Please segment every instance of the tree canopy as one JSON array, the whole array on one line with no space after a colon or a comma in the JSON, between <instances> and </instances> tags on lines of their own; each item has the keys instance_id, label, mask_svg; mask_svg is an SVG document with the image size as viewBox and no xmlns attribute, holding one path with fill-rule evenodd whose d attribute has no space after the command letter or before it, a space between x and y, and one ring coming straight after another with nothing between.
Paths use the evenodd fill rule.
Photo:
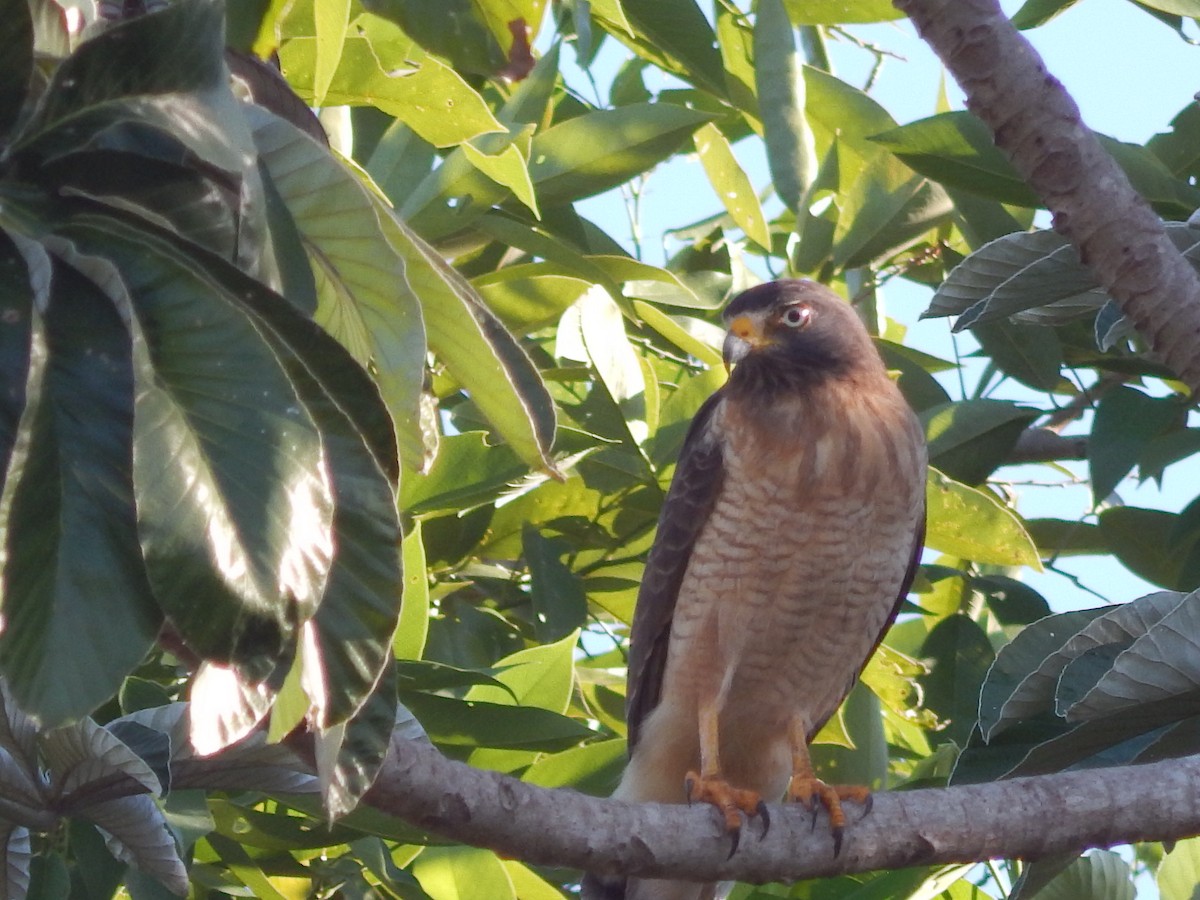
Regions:
<instances>
[{"instance_id":1,"label":"tree canopy","mask_svg":"<svg viewBox=\"0 0 1200 900\"><path fill-rule=\"evenodd\" d=\"M1200 452L1191 412L1200 377L1200 107L1189 105L1142 147L1093 133L1022 37L1073 3L1028 0L1010 20L989 2L734 0L297 0L66 3L0 0L0 698L0 896L546 898L572 895L581 868L738 877L735 897L1133 897L1135 876L1180 899L1200 885L1200 839L1161 844L1199 832L1200 771L1174 760L1195 750L1200 708L1200 504L1131 506L1121 496ZM891 790L835 860L799 810L729 861L706 811L607 804L625 760L624 648L645 555L690 417L722 382L720 308L738 290L781 275L821 280L854 304L923 425L930 445L927 549L909 601L847 702L813 747L821 772ZM963 88L968 106L903 123L830 63L829 42L855 40L855 26L907 17ZM1026 577L1071 556L1113 558L1159 590L1069 610ZM709 213L669 228L665 261L645 252L638 207L646 185L682 159L699 160ZM883 301L902 282L927 291L926 317L949 317L975 360L942 358L916 346ZM1089 481L1094 504L1084 516L1023 517L1027 483ZM1190 0L1137 3L1183 38L1200 8ZM633 235L588 217L588 198L621 196ZM1131 851L1080 853L1085 847L1138 840ZM1039 862L971 865L970 860L1020 855Z\"/></svg>"}]
</instances>

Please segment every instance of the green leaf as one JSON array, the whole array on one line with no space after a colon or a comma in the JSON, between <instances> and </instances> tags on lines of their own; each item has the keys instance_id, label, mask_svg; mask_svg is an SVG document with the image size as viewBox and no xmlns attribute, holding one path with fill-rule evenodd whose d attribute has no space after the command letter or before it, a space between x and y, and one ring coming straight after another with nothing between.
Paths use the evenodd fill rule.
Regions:
<instances>
[{"instance_id":1,"label":"green leaf","mask_svg":"<svg viewBox=\"0 0 1200 900\"><path fill-rule=\"evenodd\" d=\"M845 268L867 265L876 260L888 258L913 243L928 231L948 218L952 210L949 198L941 187L918 175L893 158L886 156L865 168L845 194L834 236L832 259L835 265Z\"/></svg>"},{"instance_id":2,"label":"green leaf","mask_svg":"<svg viewBox=\"0 0 1200 900\"><path fill-rule=\"evenodd\" d=\"M956 187L1012 205L1037 208L1042 205L1038 197L1029 189L997 147L987 126L968 111L943 113L874 135L871 139L892 152L912 169L949 187Z\"/></svg>"},{"instance_id":3,"label":"green leaf","mask_svg":"<svg viewBox=\"0 0 1200 900\"><path fill-rule=\"evenodd\" d=\"M1054 330L1047 327L1000 320L976 325L972 331L984 351L1003 373L1036 390L1051 391L1059 387L1061 380L1060 369L1063 363L1063 348Z\"/></svg>"},{"instance_id":4,"label":"green leaf","mask_svg":"<svg viewBox=\"0 0 1200 900\"><path fill-rule=\"evenodd\" d=\"M1099 521L1100 535L1117 559L1131 571L1154 584L1173 590L1188 590L1197 587L1195 573L1189 573L1189 551L1196 541L1194 537L1181 547L1176 539L1178 516L1162 511L1132 507L1115 507L1102 511Z\"/></svg>"},{"instance_id":5,"label":"green leaf","mask_svg":"<svg viewBox=\"0 0 1200 900\"><path fill-rule=\"evenodd\" d=\"M592 111L557 124L535 136L530 154L530 171L541 206L547 208L594 195L619 185L648 170L677 151L684 140L700 126L714 118L708 113L667 103L641 103L616 109Z\"/></svg>"},{"instance_id":6,"label":"green leaf","mask_svg":"<svg viewBox=\"0 0 1200 900\"><path fill-rule=\"evenodd\" d=\"M373 106L409 125L421 137L438 147L454 146L483 134L503 131L483 99L452 69L429 55L420 60L419 67L396 74L385 72L367 39L360 37L348 37L342 46L342 56L324 98L325 105ZM286 42L280 49L280 61L288 81L303 99L312 101L316 72L317 38L297 37Z\"/></svg>"},{"instance_id":7,"label":"green leaf","mask_svg":"<svg viewBox=\"0 0 1200 900\"><path fill-rule=\"evenodd\" d=\"M770 233L759 200L749 179L737 161L728 142L715 125L707 123L694 133L693 140L698 154L707 176L722 203L737 225L745 232L746 236L762 247L769 249L771 245Z\"/></svg>"},{"instance_id":8,"label":"green leaf","mask_svg":"<svg viewBox=\"0 0 1200 900\"><path fill-rule=\"evenodd\" d=\"M1037 550L1018 517L987 492L974 489L950 479L935 469L931 469L926 493L928 516L926 546L958 558L1004 566L1026 565L1041 571Z\"/></svg>"},{"instance_id":9,"label":"green leaf","mask_svg":"<svg viewBox=\"0 0 1200 900\"><path fill-rule=\"evenodd\" d=\"M1151 595L1138 601L1137 609L1147 608L1150 598L1161 597L1161 602L1149 608L1151 613L1136 623L1140 628L1128 627L1132 641L1111 661L1111 665L1087 692L1075 702L1067 704L1060 696L1060 713L1070 722L1078 722L1125 710L1130 707L1196 692L1200 687L1200 673L1192 663L1197 657L1196 635L1200 633L1200 594L1192 593L1180 599L1172 591L1159 595Z\"/></svg>"},{"instance_id":10,"label":"green leaf","mask_svg":"<svg viewBox=\"0 0 1200 900\"><path fill-rule=\"evenodd\" d=\"M404 262L386 228L390 215L357 179L326 150L289 123L256 107L248 112L261 158L296 224L318 279L318 322L342 344L361 365L370 366L395 423L396 442L407 464L420 469L426 455L419 424L425 338L420 306L406 286Z\"/></svg>"},{"instance_id":11,"label":"green leaf","mask_svg":"<svg viewBox=\"0 0 1200 900\"><path fill-rule=\"evenodd\" d=\"M401 701L411 709L435 743L451 746L556 751L567 749L595 735L590 729L575 720L539 707L469 701L403 690Z\"/></svg>"},{"instance_id":12,"label":"green leaf","mask_svg":"<svg viewBox=\"0 0 1200 900\"><path fill-rule=\"evenodd\" d=\"M7 478L10 462L19 434L20 421L27 402L28 383L35 386L41 382L45 359L44 335L39 339L43 351L38 360L32 359L35 288L26 260L6 232L0 229L0 382L9 386L7 390L0 392L0 488ZM48 291L51 262L41 245L23 239L42 259L45 278L41 290ZM41 296L37 301L44 310L48 296Z\"/></svg>"},{"instance_id":13,"label":"green leaf","mask_svg":"<svg viewBox=\"0 0 1200 900\"><path fill-rule=\"evenodd\" d=\"M573 634L585 624L588 612L587 599L581 579L559 558L565 553L570 552L571 546L562 540L548 540L532 525L526 524L523 530L523 550L530 572L530 591L534 612L534 628L539 640L545 642L557 640L568 634Z\"/></svg>"},{"instance_id":14,"label":"green leaf","mask_svg":"<svg viewBox=\"0 0 1200 900\"><path fill-rule=\"evenodd\" d=\"M1134 900L1135 894L1132 871L1127 863L1117 854L1111 851L1093 850L1087 855L1076 860L1037 893L1038 900Z\"/></svg>"},{"instance_id":15,"label":"green leaf","mask_svg":"<svg viewBox=\"0 0 1200 900\"><path fill-rule=\"evenodd\" d=\"M502 36L490 30L480 4L465 0L450 0L437 6L415 0L364 0L363 6L369 11L396 23L425 48L450 60L456 68L480 74L492 75L505 65L506 55L498 39ZM505 34L507 38L511 43L511 35Z\"/></svg>"},{"instance_id":16,"label":"green leaf","mask_svg":"<svg viewBox=\"0 0 1200 900\"><path fill-rule=\"evenodd\" d=\"M692 83L711 94L721 97L726 95L724 72L715 37L707 18L694 0L594 0L590 4L592 17L615 38L655 65Z\"/></svg>"},{"instance_id":17,"label":"green leaf","mask_svg":"<svg viewBox=\"0 0 1200 900\"><path fill-rule=\"evenodd\" d=\"M795 34L782 0L759 0L753 34L754 76L771 180L777 194L789 211L798 213L816 177L819 166L814 136L805 114L807 92L801 58L795 44ZM770 244L758 241L762 246L770 248Z\"/></svg>"},{"instance_id":18,"label":"green leaf","mask_svg":"<svg viewBox=\"0 0 1200 900\"><path fill-rule=\"evenodd\" d=\"M325 585L332 537L333 500L316 425L278 359L246 312L200 266L148 234L136 238L113 222L95 222L72 227L72 236L86 249L100 250L119 266L136 314L134 335L138 380L133 471L140 539L155 597L189 644L207 658L234 663L262 676L280 659L297 616L314 612ZM202 608L193 601L199 593L209 598Z\"/></svg>"},{"instance_id":19,"label":"green leaf","mask_svg":"<svg viewBox=\"0 0 1200 900\"><path fill-rule=\"evenodd\" d=\"M125 675L139 663L154 641L162 619L141 563L129 462L133 453L134 369L129 333L111 299L88 277L57 260L49 306L33 333L33 371L41 376L30 385L0 507L7 559L1 590L6 627L0 638L0 668L19 703L50 725L86 714L116 693ZM80 644L80 627L110 635L102 644Z\"/></svg>"},{"instance_id":20,"label":"green leaf","mask_svg":"<svg viewBox=\"0 0 1200 900\"><path fill-rule=\"evenodd\" d=\"M379 676L379 682L350 718L317 734L315 752L318 772L326 811L332 818L351 812L374 782L386 755L392 733L399 716L408 714L401 706L398 710L390 665Z\"/></svg>"},{"instance_id":21,"label":"green leaf","mask_svg":"<svg viewBox=\"0 0 1200 900\"><path fill-rule=\"evenodd\" d=\"M542 757L527 769L521 780L547 788L569 787L592 795L607 796L614 789L626 762L626 743L623 738L596 742Z\"/></svg>"},{"instance_id":22,"label":"green leaf","mask_svg":"<svg viewBox=\"0 0 1200 900\"><path fill-rule=\"evenodd\" d=\"M422 305L430 349L443 362L511 449L530 467L556 472L550 453L556 425L554 406L536 368L517 341L507 332L471 286L429 246L397 219L388 219L395 243L405 259L407 281Z\"/></svg>"},{"instance_id":23,"label":"green leaf","mask_svg":"<svg viewBox=\"0 0 1200 900\"><path fill-rule=\"evenodd\" d=\"M1021 433L1041 413L1008 401L985 400L967 400L940 404L923 411L921 417L925 430L931 464L951 477L966 484L979 484L1006 460Z\"/></svg>"},{"instance_id":24,"label":"green leaf","mask_svg":"<svg viewBox=\"0 0 1200 900\"><path fill-rule=\"evenodd\" d=\"M507 329L515 334L525 334L557 323L564 311L574 303L591 285L584 279L555 273L555 267L542 263L530 263L509 266L473 279L472 283L490 310L494 312Z\"/></svg>"},{"instance_id":25,"label":"green leaf","mask_svg":"<svg viewBox=\"0 0 1200 900\"><path fill-rule=\"evenodd\" d=\"M939 719L950 722L945 735L961 747L965 746L977 722L980 706L980 689L995 655L987 636L973 619L961 614L954 614L940 621L929 634L922 647L920 656L935 660L930 673L919 679L925 691L924 704L938 715Z\"/></svg>"},{"instance_id":26,"label":"green leaf","mask_svg":"<svg viewBox=\"0 0 1200 900\"><path fill-rule=\"evenodd\" d=\"M159 94L184 94L209 91L228 93L227 74L224 64L224 16L220 7L206 0L182 0L154 15L129 18L85 42L57 68L34 118L23 130L23 141L56 124L112 100Z\"/></svg>"},{"instance_id":27,"label":"green leaf","mask_svg":"<svg viewBox=\"0 0 1200 900\"><path fill-rule=\"evenodd\" d=\"M418 519L412 523L402 542L402 569L404 578L401 609L393 646L394 655L401 660L418 660L422 657L428 632L429 617L431 611L429 585L422 534L422 523Z\"/></svg>"},{"instance_id":28,"label":"green leaf","mask_svg":"<svg viewBox=\"0 0 1200 900\"><path fill-rule=\"evenodd\" d=\"M463 846L427 847L413 863L413 873L432 900L517 900L512 883L504 866L495 853L489 850Z\"/></svg>"},{"instance_id":29,"label":"green leaf","mask_svg":"<svg viewBox=\"0 0 1200 900\"><path fill-rule=\"evenodd\" d=\"M29 4L11 3L6 5L4 18L0 21L0 46L7 48L0 63L0 142L4 142L22 110L29 87L34 65L34 29Z\"/></svg>"},{"instance_id":30,"label":"green leaf","mask_svg":"<svg viewBox=\"0 0 1200 900\"><path fill-rule=\"evenodd\" d=\"M1176 843L1159 865L1156 875L1156 883L1162 900L1192 900L1200 883L1200 838L1189 838Z\"/></svg>"},{"instance_id":31,"label":"green leaf","mask_svg":"<svg viewBox=\"0 0 1200 900\"><path fill-rule=\"evenodd\" d=\"M578 631L574 631L552 644L536 645L503 658L495 665L501 670L496 677L507 690L484 684L473 686L466 695L467 701L483 701L496 704L513 704L525 707L537 707L562 714L567 712L574 682L574 654L578 641Z\"/></svg>"},{"instance_id":32,"label":"green leaf","mask_svg":"<svg viewBox=\"0 0 1200 900\"><path fill-rule=\"evenodd\" d=\"M1050 518L1026 520L1026 528L1044 557L1074 556L1081 555L1103 555L1109 552L1108 545L1102 535L1098 525L1084 522Z\"/></svg>"},{"instance_id":33,"label":"green leaf","mask_svg":"<svg viewBox=\"0 0 1200 900\"><path fill-rule=\"evenodd\" d=\"M1168 398L1153 398L1131 387L1119 386L1103 396L1096 410L1088 447L1088 458L1094 502L1098 505L1108 498L1139 460L1150 441L1167 430L1183 413L1179 404Z\"/></svg>"},{"instance_id":34,"label":"green leaf","mask_svg":"<svg viewBox=\"0 0 1200 900\"><path fill-rule=\"evenodd\" d=\"M494 154L486 153L469 143L465 143L460 146L468 160L489 178L506 188L537 217L540 218L538 203L531 180L526 156L515 143L510 143Z\"/></svg>"},{"instance_id":35,"label":"green leaf","mask_svg":"<svg viewBox=\"0 0 1200 900\"><path fill-rule=\"evenodd\" d=\"M313 5L316 36L312 106L324 106L325 97L339 65L348 30L350 0L328 0Z\"/></svg>"},{"instance_id":36,"label":"green leaf","mask_svg":"<svg viewBox=\"0 0 1200 900\"><path fill-rule=\"evenodd\" d=\"M855 0L851 3L844 0L784 0L792 23L799 25L827 25L882 22L902 18L904 13L899 12L889 0Z\"/></svg>"},{"instance_id":37,"label":"green leaf","mask_svg":"<svg viewBox=\"0 0 1200 900\"><path fill-rule=\"evenodd\" d=\"M433 464L426 474L406 476L401 486L400 505L407 513L415 515L438 511L458 511L495 499L527 473L527 466L504 446L488 446L483 432L468 432L444 438Z\"/></svg>"}]
</instances>

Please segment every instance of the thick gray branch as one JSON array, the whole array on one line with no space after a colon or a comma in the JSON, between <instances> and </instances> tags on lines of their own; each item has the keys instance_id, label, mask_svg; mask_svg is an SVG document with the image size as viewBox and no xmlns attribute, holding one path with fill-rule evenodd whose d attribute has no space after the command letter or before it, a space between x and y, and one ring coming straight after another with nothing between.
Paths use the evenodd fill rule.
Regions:
<instances>
[{"instance_id":1,"label":"thick gray branch","mask_svg":"<svg viewBox=\"0 0 1200 900\"><path fill-rule=\"evenodd\" d=\"M1193 389L1200 388L1200 279L1167 238L1160 221L1081 119L1077 105L1047 69L1033 47L1012 26L995 0L893 0L895 6L909 15L923 39L929 43L964 90L968 108L989 126L999 147L1054 215L1054 228L1068 238L1157 355Z\"/></svg>"},{"instance_id":2,"label":"thick gray branch","mask_svg":"<svg viewBox=\"0 0 1200 900\"><path fill-rule=\"evenodd\" d=\"M835 859L824 813L813 830L809 814L800 807L772 806L770 833L758 841L758 824L751 825L732 859L713 808L628 803L590 797L568 790L547 790L447 759L428 743L395 739L379 778L365 799L370 805L449 838L493 849L528 862L614 872L707 880L727 878L758 882L797 879L920 864L966 862L1001 857L1036 858L1047 854L1135 841L1173 839L1200 833L1200 756L1134 767L1082 771L946 789L877 794L871 814L851 813L842 854Z\"/></svg>"}]
</instances>

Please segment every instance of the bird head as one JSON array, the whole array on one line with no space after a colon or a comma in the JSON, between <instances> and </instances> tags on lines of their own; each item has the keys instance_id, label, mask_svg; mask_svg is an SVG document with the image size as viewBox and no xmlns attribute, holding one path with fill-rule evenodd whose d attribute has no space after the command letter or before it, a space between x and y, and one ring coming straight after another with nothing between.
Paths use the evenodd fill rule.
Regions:
<instances>
[{"instance_id":1,"label":"bird head","mask_svg":"<svg viewBox=\"0 0 1200 900\"><path fill-rule=\"evenodd\" d=\"M822 284L806 280L781 280L763 284L741 293L730 303L723 316L728 329L723 351L726 366L735 365L730 384L755 384L763 387L798 388L860 372L867 374L883 371L882 363L867 331L850 306Z\"/></svg>"}]
</instances>

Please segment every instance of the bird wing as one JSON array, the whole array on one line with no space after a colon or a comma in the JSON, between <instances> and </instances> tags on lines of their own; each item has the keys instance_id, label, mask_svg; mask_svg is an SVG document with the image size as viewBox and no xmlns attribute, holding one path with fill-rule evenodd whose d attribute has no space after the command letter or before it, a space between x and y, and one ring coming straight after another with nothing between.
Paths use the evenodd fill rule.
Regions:
<instances>
[{"instance_id":1,"label":"bird wing","mask_svg":"<svg viewBox=\"0 0 1200 900\"><path fill-rule=\"evenodd\" d=\"M712 427L713 413L725 392L722 388L707 399L693 420L684 441L675 473L660 515L655 540L648 558L637 600L631 633L626 708L629 753L636 746L642 722L659 702L672 622L679 591L696 541L713 508L722 483L724 470L720 443Z\"/></svg>"}]
</instances>

